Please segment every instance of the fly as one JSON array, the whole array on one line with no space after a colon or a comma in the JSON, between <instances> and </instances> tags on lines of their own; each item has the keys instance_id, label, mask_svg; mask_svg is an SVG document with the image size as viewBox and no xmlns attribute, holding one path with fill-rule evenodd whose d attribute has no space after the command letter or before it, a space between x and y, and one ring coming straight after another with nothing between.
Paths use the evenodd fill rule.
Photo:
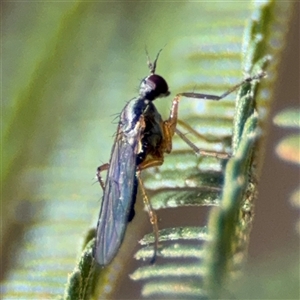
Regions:
<instances>
[{"instance_id":1,"label":"fly","mask_svg":"<svg viewBox=\"0 0 300 300\"><path fill-rule=\"evenodd\" d=\"M180 131L176 128L178 115L178 106L181 97L214 100L218 101L234 91L243 84L265 76L264 72L252 77L247 78L220 96L210 95L190 92L177 94L172 102L169 118L164 121L153 103L156 98L169 96L170 92L167 83L160 75L155 74L156 66L161 49L152 64L148 56L148 66L151 73L141 81L138 97L134 98L128 102L121 112L116 136L111 154L110 162L97 168L97 176L104 193L97 226L96 239L94 250L94 257L98 264L102 266L108 265L116 255L123 240L128 222L132 220L135 214L134 207L138 186L140 185L144 202L147 208L150 221L152 225L155 238L154 252L151 264L155 261L157 253L159 236L156 213L152 208L139 173L145 169L162 165L164 161L164 153L170 153L172 149L172 138L175 132L198 154L212 156L227 160L231 156L223 153L204 151L198 148ZM100 173L107 169L106 183L102 178Z\"/></svg>"}]
</instances>

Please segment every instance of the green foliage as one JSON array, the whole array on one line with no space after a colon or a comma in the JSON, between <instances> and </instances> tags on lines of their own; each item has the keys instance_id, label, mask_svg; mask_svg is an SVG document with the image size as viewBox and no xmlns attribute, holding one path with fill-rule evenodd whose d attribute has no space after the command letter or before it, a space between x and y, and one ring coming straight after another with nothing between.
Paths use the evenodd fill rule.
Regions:
<instances>
[{"instance_id":1,"label":"green foliage","mask_svg":"<svg viewBox=\"0 0 300 300\"><path fill-rule=\"evenodd\" d=\"M206 297L213 275L221 271L217 283L222 284L231 269L223 266L232 266L232 257L240 246L241 252L245 253L248 236L241 242L241 235L249 232L249 224L243 224L237 212L242 206L246 212L247 204L242 196L235 202L232 197L246 192L248 201L255 192L249 185L248 171L251 166L253 146L259 134L255 125L267 103L266 93L260 93L238 122L236 106L247 104L254 99L257 83L243 85L236 102L232 95L219 102L183 99L180 104L180 116L191 128L180 127L198 147L211 151L233 151L236 155L228 164L215 158L196 157L183 141L175 136L172 154L166 157L164 165L145 174L145 185L155 208L176 208L176 225L160 227L161 250L158 263L152 267L147 264L152 252L152 235L145 236L136 258L146 260L144 266L134 271L126 269L128 261L132 261L134 247L146 232L144 226L148 221L137 200L137 215L128 228L124 242L117 257L109 267L102 269L92 263L92 234L87 235L84 252L80 255L83 233L97 223L102 191L92 178L97 166L108 161L116 124L112 124L113 114L120 112L126 102L134 96L140 79L148 74L144 49L145 43L152 57L167 43L158 62L157 72L167 79L173 96L180 91L198 91L204 93L221 94L248 74L262 69L266 53L274 54L278 49L269 45L283 36L288 17L289 4L266 1L262 4L234 2L225 4L199 2L187 3L116 2L112 3L82 2L55 2L5 3L3 15L3 139L1 225L2 257L4 274L1 289L6 299L44 299L63 295L67 299L80 299L120 297L116 292L121 281L129 275L136 281L143 280L142 295L175 298ZM206 226L181 225L178 210L192 205L197 218L204 206L217 206L220 202L224 180L225 186L220 212L230 212L219 219L217 210L211 213L208 232ZM157 108L166 119L172 99L168 101L157 100ZM231 185L231 180L239 179L242 172L242 185ZM285 13L284 19L276 19L278 10ZM206 253L210 248L219 260ZM237 137L231 146L232 131ZM201 283L206 278L206 292ZM277 25L275 34L269 27ZM246 39L242 47L243 31ZM225 221L227 230L221 230ZM132 297L141 297L136 287L137 294ZM245 21L250 22L245 30ZM76 254L80 257L76 265ZM226 256L220 256L221 249Z\"/></svg>"}]
</instances>

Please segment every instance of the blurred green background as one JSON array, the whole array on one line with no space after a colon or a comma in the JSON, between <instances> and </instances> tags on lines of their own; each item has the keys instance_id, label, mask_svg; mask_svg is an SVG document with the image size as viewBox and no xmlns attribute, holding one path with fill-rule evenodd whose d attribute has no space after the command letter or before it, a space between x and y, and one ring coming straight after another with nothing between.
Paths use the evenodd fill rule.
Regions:
<instances>
[{"instance_id":1,"label":"blurred green background","mask_svg":"<svg viewBox=\"0 0 300 300\"><path fill-rule=\"evenodd\" d=\"M140 80L148 74L145 52L145 45L153 59L160 48L165 47L158 62L157 72L165 77L173 94L180 91L197 90L219 94L242 77L241 66L241 46L244 26L251 14L253 3L236 1L232 3L184 2L169 3L149 2L86 2L2 2L2 148L1 247L1 277L5 282L3 291L26 294L29 298L37 294L47 297L62 294L68 273L73 270L80 247L81 239L89 228L96 225L102 193L94 178L96 167L108 161L116 127L115 115L119 113L127 101L136 95ZM299 241L294 228L298 212L289 205L288 196L298 183L299 171L293 166L285 165L274 156L274 146L283 133L274 128L269 134L257 208L249 255L249 275L254 274L250 281L259 285L261 281L256 272L262 267L270 281L271 291L275 282L280 281L282 273L291 271L290 266L298 267ZM282 38L283 59L278 68L278 78L275 85L275 103L272 114L287 106L299 104L299 15L295 12L287 33L287 42ZM121 295L138 298L139 293L126 280L119 286ZM171 98L156 103L164 118L168 116ZM181 117L187 117L192 104L182 104ZM295 281L291 287L284 287L297 295ZM218 112L232 117L233 110ZM204 59L196 62L202 54ZM202 105L195 105L200 111Z\"/></svg>"}]
</instances>

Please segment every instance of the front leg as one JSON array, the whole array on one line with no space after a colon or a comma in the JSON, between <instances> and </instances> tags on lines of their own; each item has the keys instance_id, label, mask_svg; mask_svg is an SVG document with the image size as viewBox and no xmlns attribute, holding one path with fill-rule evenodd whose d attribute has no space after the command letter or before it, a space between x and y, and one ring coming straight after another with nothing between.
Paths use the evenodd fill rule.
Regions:
<instances>
[{"instance_id":1,"label":"front leg","mask_svg":"<svg viewBox=\"0 0 300 300\"><path fill-rule=\"evenodd\" d=\"M173 100L168 120L164 121L162 129L163 129L164 141L164 152L169 153L172 151L172 138L175 132L177 124L178 116L178 109L180 98L180 94L178 94Z\"/></svg>"},{"instance_id":2,"label":"front leg","mask_svg":"<svg viewBox=\"0 0 300 300\"><path fill-rule=\"evenodd\" d=\"M163 122L164 144L164 152L170 153L172 149L172 138L175 132L178 136L192 148L196 154L199 154L205 156L210 156L222 159L226 159L230 158L230 154L223 152L207 151L199 148L191 141L177 128L178 116L178 111L180 96L185 96L190 93L184 93L176 95L173 100L171 109L170 114L168 120ZM209 96L214 99L219 96L196 94L200 97L204 96L208 97ZM193 95L195 99L195 94L193 94Z\"/></svg>"},{"instance_id":3,"label":"front leg","mask_svg":"<svg viewBox=\"0 0 300 300\"><path fill-rule=\"evenodd\" d=\"M223 159L228 159L232 155L222 152L217 152L201 150L186 137L182 132L177 129L178 115L178 109L179 103L181 96L189 98L193 98L207 100L211 100L218 101L224 98L236 90L241 86L254 80L259 80L267 74L263 71L251 77L248 77L226 91L226 92L219 96L215 95L205 94L190 92L185 92L177 94L173 100L168 120L163 122L163 131L165 139L164 142L164 149L166 153L170 153L172 149L172 138L175 132L194 150L196 154L200 154L206 156L211 156Z\"/></svg>"}]
</instances>

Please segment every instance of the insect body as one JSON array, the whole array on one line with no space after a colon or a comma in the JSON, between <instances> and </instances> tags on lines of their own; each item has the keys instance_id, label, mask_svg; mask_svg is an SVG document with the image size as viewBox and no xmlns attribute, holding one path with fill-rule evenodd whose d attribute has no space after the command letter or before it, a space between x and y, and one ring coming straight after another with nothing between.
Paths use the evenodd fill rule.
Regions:
<instances>
[{"instance_id":1,"label":"insect body","mask_svg":"<svg viewBox=\"0 0 300 300\"><path fill-rule=\"evenodd\" d=\"M94 256L97 262L101 265L107 265L113 258L116 254L123 239L128 221L131 221L134 215L134 205L137 191L139 176L137 172L137 167L143 168L142 164L150 153L154 157L162 156L162 144L164 140L162 128L162 120L152 101L159 97L163 97L170 94L166 81L158 75L154 74L157 58L152 66L150 62L151 74L141 81L139 96L128 102L121 113L118 128L114 145L112 150L110 162L98 168L98 178L100 183L104 190L103 200L97 227L96 243L94 251ZM108 172L105 185L100 175L100 172L108 168Z\"/></svg>"},{"instance_id":2,"label":"insect body","mask_svg":"<svg viewBox=\"0 0 300 300\"><path fill-rule=\"evenodd\" d=\"M109 264L115 256L122 242L128 222L134 218L134 206L139 182L142 191L144 203L146 204L155 236L154 253L152 263L155 259L158 245L158 234L157 217L151 206L140 177L140 171L147 168L162 165L164 160L164 153L170 153L172 149L172 138L175 132L199 154L208 155L221 158L230 158L228 154L200 150L191 142L176 128L180 96L213 100L220 100L235 90L246 82L263 77L264 73L246 79L220 96L192 93L178 93L173 100L169 118L164 122L153 103L156 98L168 96L170 93L165 79L155 73L156 65L160 50L153 64L148 60L148 65L150 69L150 75L143 79L140 86L139 96L128 102L122 111L113 148L111 154L110 162L99 167L97 175L104 192L97 228L94 256L98 264L104 266ZM105 185L100 173L104 170L108 170Z\"/></svg>"}]
</instances>

